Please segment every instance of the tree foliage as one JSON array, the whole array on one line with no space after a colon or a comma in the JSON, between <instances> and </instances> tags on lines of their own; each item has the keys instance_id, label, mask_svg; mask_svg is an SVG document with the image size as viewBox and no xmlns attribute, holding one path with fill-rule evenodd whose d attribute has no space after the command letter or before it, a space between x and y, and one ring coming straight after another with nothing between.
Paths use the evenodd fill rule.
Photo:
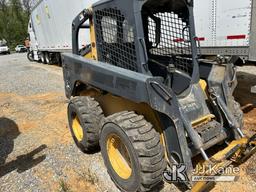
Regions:
<instances>
[{"instance_id":1,"label":"tree foliage","mask_svg":"<svg viewBox=\"0 0 256 192\"><path fill-rule=\"evenodd\" d=\"M14 48L17 44L23 44L25 39L28 35L27 32L27 28L30 14L31 10L31 1L29 0L0 0L0 39L5 39L10 47L10 48Z\"/></svg>"}]
</instances>

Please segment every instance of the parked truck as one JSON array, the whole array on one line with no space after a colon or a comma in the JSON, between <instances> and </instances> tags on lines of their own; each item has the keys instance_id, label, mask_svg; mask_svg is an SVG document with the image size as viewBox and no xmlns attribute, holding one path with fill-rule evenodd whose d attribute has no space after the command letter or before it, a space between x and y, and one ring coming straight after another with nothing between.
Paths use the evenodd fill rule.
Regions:
<instances>
[{"instance_id":1,"label":"parked truck","mask_svg":"<svg viewBox=\"0 0 256 192\"><path fill-rule=\"evenodd\" d=\"M33 7L28 27L28 31L30 42L30 50L28 54L28 59L32 61L36 61L41 62L46 64L57 63L61 63L60 57L60 53L67 52L71 52L72 47L71 38L71 29L72 21L76 14L81 11L84 7L88 7L89 3L93 3L93 0L88 1L82 0L45 0L41 0ZM89 41L89 30L84 29L80 32L81 34L79 40L79 47L81 48L85 47Z\"/></svg>"},{"instance_id":2,"label":"parked truck","mask_svg":"<svg viewBox=\"0 0 256 192\"><path fill-rule=\"evenodd\" d=\"M196 33L200 42L201 54L205 56L214 56L219 55L236 57L241 62L252 61L256 62L256 19L256 6L254 0L236 0L235 4L232 0L195 0L195 15ZM29 58L32 60L41 61L44 63L49 63L60 60L60 53L65 52L70 52L72 47L71 42L71 32L70 27L77 12L81 11L81 7L86 7L91 3L95 2L95 0L86 1L80 0L69 1L67 0L57 0L53 1L47 0L41 0L33 8L28 28L28 32L30 37L30 47ZM86 46L89 42L89 30L84 30L81 34L87 33L87 35L80 35L80 47Z\"/></svg>"},{"instance_id":3,"label":"parked truck","mask_svg":"<svg viewBox=\"0 0 256 192\"><path fill-rule=\"evenodd\" d=\"M252 63L256 62L256 0L235 0L237 1L229 0L195 0L195 20L197 39L199 40L201 49L200 54L205 57L218 56L222 58L228 56L235 64L240 65L247 63ZM250 89L252 93L256 93L256 85Z\"/></svg>"},{"instance_id":4,"label":"parked truck","mask_svg":"<svg viewBox=\"0 0 256 192\"><path fill-rule=\"evenodd\" d=\"M236 61L251 62L256 62L256 0L235 0L237 1L229 0L195 0L195 18L196 32L199 42L200 40L201 54L204 56L214 56L218 55L234 57L240 60Z\"/></svg>"},{"instance_id":5,"label":"parked truck","mask_svg":"<svg viewBox=\"0 0 256 192\"><path fill-rule=\"evenodd\" d=\"M10 54L10 50L8 46L7 45L7 41L4 39L1 40L0 38L0 54Z\"/></svg>"}]
</instances>

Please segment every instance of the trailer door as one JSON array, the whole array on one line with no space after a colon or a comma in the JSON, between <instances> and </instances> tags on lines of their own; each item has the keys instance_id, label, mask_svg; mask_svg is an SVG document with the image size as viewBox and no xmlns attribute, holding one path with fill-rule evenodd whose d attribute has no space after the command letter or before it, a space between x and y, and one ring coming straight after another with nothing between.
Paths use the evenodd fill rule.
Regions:
<instances>
[{"instance_id":1,"label":"trailer door","mask_svg":"<svg viewBox=\"0 0 256 192\"><path fill-rule=\"evenodd\" d=\"M227 46L231 47L235 47L239 46L240 47L249 46L250 25L251 19L251 0L214 0L217 2L216 5L216 46L220 47Z\"/></svg>"},{"instance_id":2,"label":"trailer door","mask_svg":"<svg viewBox=\"0 0 256 192\"><path fill-rule=\"evenodd\" d=\"M213 1L211 0L195 0L194 11L195 18L196 34L198 38L199 41L200 39L200 45L203 47L212 47L214 44L214 40L213 36L214 28L213 21L214 23L213 10Z\"/></svg>"}]
</instances>

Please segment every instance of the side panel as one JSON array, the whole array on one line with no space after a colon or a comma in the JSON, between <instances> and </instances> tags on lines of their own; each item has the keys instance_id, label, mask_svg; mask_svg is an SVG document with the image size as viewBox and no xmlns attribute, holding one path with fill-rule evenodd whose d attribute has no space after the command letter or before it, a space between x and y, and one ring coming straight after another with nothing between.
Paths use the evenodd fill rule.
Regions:
<instances>
[{"instance_id":1,"label":"side panel","mask_svg":"<svg viewBox=\"0 0 256 192\"><path fill-rule=\"evenodd\" d=\"M249 46L250 31L251 17L251 0L217 0L216 7L216 42L215 46Z\"/></svg>"},{"instance_id":2,"label":"side panel","mask_svg":"<svg viewBox=\"0 0 256 192\"><path fill-rule=\"evenodd\" d=\"M203 47L209 47L214 45L213 36L214 29L213 28L214 17L213 16L213 12L212 10L214 5L212 4L212 0L195 0L194 10L195 22L196 30L196 34L199 39L201 39L200 44Z\"/></svg>"},{"instance_id":3,"label":"side panel","mask_svg":"<svg viewBox=\"0 0 256 192\"><path fill-rule=\"evenodd\" d=\"M31 17L33 22L35 34L37 38L39 50L52 51L58 51L62 52L71 51L72 47L72 36L71 30L72 22L79 12L80 12L85 8L89 7L97 0L91 0L87 1L81 0L72 0L74 1L66 0L42 0L32 11ZM90 33L88 29L82 29L79 35L80 47L84 46L90 43Z\"/></svg>"},{"instance_id":4,"label":"side panel","mask_svg":"<svg viewBox=\"0 0 256 192\"><path fill-rule=\"evenodd\" d=\"M195 10L194 8L195 15L196 31L197 35L200 39L201 51L202 55L220 55L239 56L245 60L256 61L256 42L256 13L255 0L235 0L237 1L229 0L195 0Z\"/></svg>"},{"instance_id":5,"label":"side panel","mask_svg":"<svg viewBox=\"0 0 256 192\"><path fill-rule=\"evenodd\" d=\"M116 95L119 95L127 99L134 101L138 103L143 102L147 102L149 99L147 94L146 85L145 83L151 76L144 75L140 73L133 72L133 71L114 66L109 64L88 59L82 57L74 54L64 53L66 54L62 54L63 62L63 68L65 83L66 95L68 99L73 95L73 91L77 82L77 81L84 82Z\"/></svg>"}]
</instances>

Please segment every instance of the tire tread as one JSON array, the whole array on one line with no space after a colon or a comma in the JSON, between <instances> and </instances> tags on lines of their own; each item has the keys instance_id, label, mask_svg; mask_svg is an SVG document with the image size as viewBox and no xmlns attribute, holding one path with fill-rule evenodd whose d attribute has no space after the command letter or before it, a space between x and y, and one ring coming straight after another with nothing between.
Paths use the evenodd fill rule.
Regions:
<instances>
[{"instance_id":1,"label":"tire tread","mask_svg":"<svg viewBox=\"0 0 256 192\"><path fill-rule=\"evenodd\" d=\"M166 166L166 162L164 156L164 149L162 145L161 145L159 133L156 132L151 123L147 122L143 115L138 115L134 112L123 111L125 112L116 113L110 116L105 119L104 122L105 123L111 122L114 123L122 128L128 136L136 152L139 161L140 167L141 185L140 183L139 191L151 191L155 187L162 182L162 174Z\"/></svg>"}]
</instances>

